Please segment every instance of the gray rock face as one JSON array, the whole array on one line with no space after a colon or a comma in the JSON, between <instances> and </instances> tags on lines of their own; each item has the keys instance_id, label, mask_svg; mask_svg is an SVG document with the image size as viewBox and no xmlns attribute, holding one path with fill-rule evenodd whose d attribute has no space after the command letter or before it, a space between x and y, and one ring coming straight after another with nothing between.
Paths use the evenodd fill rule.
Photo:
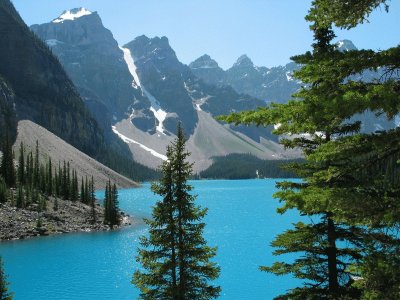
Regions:
<instances>
[{"instance_id":1,"label":"gray rock face","mask_svg":"<svg viewBox=\"0 0 400 300\"><path fill-rule=\"evenodd\" d=\"M189 65L195 75L202 79L206 82L213 85L228 85L234 88L238 93L247 94L256 98L269 102L274 101L274 102L283 103L290 99L291 95L300 88L300 84L292 76L293 71L299 68L292 62L284 66L269 68L256 66L247 55L241 55L231 68L225 71L220 68L207 68L209 62L203 58L209 55L204 55ZM215 61L210 58L209 60Z\"/></svg>"},{"instance_id":2,"label":"gray rock face","mask_svg":"<svg viewBox=\"0 0 400 300\"><path fill-rule=\"evenodd\" d=\"M166 37L156 37L151 39L145 36L140 36L123 47L129 49L134 59L141 86L150 94L149 98L154 97L155 104L160 106L163 111L177 114L177 120L176 117L167 116L164 122L165 128L170 132L175 133L177 121L181 121L186 134L189 135L193 133L198 120L192 101L187 91L185 81L192 76L190 70L178 60Z\"/></svg>"},{"instance_id":3,"label":"gray rock face","mask_svg":"<svg viewBox=\"0 0 400 300\"><path fill-rule=\"evenodd\" d=\"M5 80L0 77L0 128L3 128L0 132L0 141L4 141L8 133L10 140L14 140L17 132L16 127L17 122L16 118L14 93L13 92L5 81Z\"/></svg>"},{"instance_id":4,"label":"gray rock face","mask_svg":"<svg viewBox=\"0 0 400 300\"><path fill-rule=\"evenodd\" d=\"M60 64L50 51L29 29L24 23L9 0L2 0L0 4L0 29L1 33L0 52L0 74L13 89L16 112L16 118L21 119L29 119L47 128L62 138L89 155L96 155L103 144L103 136L94 119L90 116L74 86ZM15 122L12 127L16 126Z\"/></svg>"},{"instance_id":5,"label":"gray rock face","mask_svg":"<svg viewBox=\"0 0 400 300\"><path fill-rule=\"evenodd\" d=\"M208 55L204 55L199 58L190 64L189 66L194 74L198 77L204 80L207 84L222 86L227 84L227 78L225 71L219 67L218 63L214 60Z\"/></svg>"},{"instance_id":6,"label":"gray rock face","mask_svg":"<svg viewBox=\"0 0 400 300\"><path fill-rule=\"evenodd\" d=\"M41 39L45 41L59 59L70 77L78 88L85 101L98 102L106 107L111 116L121 119L135 100L143 100L142 94L141 90L132 88L132 79L127 66L124 60L123 53L110 31L104 27L98 14L95 12L70 20L66 20L57 22L58 19L52 22L40 25L34 25L30 27ZM89 107L94 111L96 106L92 103ZM75 8L71 13L79 11Z\"/></svg>"}]
</instances>

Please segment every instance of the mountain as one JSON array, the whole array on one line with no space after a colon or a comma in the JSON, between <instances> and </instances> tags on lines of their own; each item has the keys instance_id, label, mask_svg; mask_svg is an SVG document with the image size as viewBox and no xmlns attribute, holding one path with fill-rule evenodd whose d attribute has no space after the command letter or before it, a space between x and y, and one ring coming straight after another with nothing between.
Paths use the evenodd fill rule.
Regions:
<instances>
[{"instance_id":1,"label":"mountain","mask_svg":"<svg viewBox=\"0 0 400 300\"><path fill-rule=\"evenodd\" d=\"M228 86L233 88L236 92L250 95L263 100L267 103L271 102L284 103L291 99L291 95L301 88L301 82L297 80L293 77L293 72L300 68L298 65L292 62L285 65L269 68L256 66L246 54L239 57L232 67L225 71L219 67L217 62L207 55L204 55L192 62L189 66L194 74L209 84L221 87ZM372 132L378 130L396 127L395 120L388 120L383 116L376 116L375 112L368 112L354 116L352 120L358 120L362 121L362 132ZM383 76L385 70L373 71L366 70L362 73L351 77L352 80L372 81ZM357 50L356 46L349 40L341 40L336 43L336 48L340 51L348 51Z\"/></svg>"},{"instance_id":2,"label":"mountain","mask_svg":"<svg viewBox=\"0 0 400 300\"><path fill-rule=\"evenodd\" d=\"M13 94L12 100L9 96L2 96L15 104L16 119L29 119L49 129L54 133L89 155L96 155L104 141L100 129L83 104L78 93L62 67L46 45L35 36L24 23L9 0L2 0L0 4L0 33L1 37L0 50L0 75L3 79L2 90L6 89L6 94ZM12 121L9 125L15 129L16 123ZM7 81L7 89L3 83Z\"/></svg>"},{"instance_id":3,"label":"mountain","mask_svg":"<svg viewBox=\"0 0 400 300\"><path fill-rule=\"evenodd\" d=\"M17 126L15 106L15 97L14 93L6 82L4 78L0 77L0 128L3 128L0 132L0 141L4 141L7 138L14 140L16 136L17 130Z\"/></svg>"},{"instance_id":4,"label":"mountain","mask_svg":"<svg viewBox=\"0 0 400 300\"><path fill-rule=\"evenodd\" d=\"M1 37L0 50L0 122L7 123L3 128L8 128L9 135L15 140L18 120L30 120L45 128L86 154L131 177L140 180L154 176L156 172L133 162L128 146L113 135L109 125L107 126L109 139L105 138L104 133L99 124L92 116L82 99L78 91L61 64L58 57L54 55L48 45L36 36L25 24L9 0L1 0L0 5L0 33ZM3 130L0 137L4 138Z\"/></svg>"},{"instance_id":5,"label":"mountain","mask_svg":"<svg viewBox=\"0 0 400 300\"><path fill-rule=\"evenodd\" d=\"M274 102L283 103L287 102L296 91L301 87L301 83L293 77L293 72L299 69L298 65L292 62L285 65L269 68L256 66L246 54L239 57L232 67L225 71L219 67L217 62L208 55L203 55L188 65L194 74L209 84L220 86L227 85L233 87L239 93L247 94L267 102ZM342 40L337 43L337 48L341 51L348 51L357 49L350 40Z\"/></svg>"},{"instance_id":6,"label":"mountain","mask_svg":"<svg viewBox=\"0 0 400 300\"><path fill-rule=\"evenodd\" d=\"M96 12L91 12L84 8L79 8L66 11L50 23L31 26L31 30L47 44L58 58L69 76L73 81L86 105L95 117L108 137L111 135L111 120L121 119L130 108L131 104L137 101L144 101L141 90L132 88L132 82L128 68L124 60L124 52L120 49L111 32L103 26L101 19Z\"/></svg>"},{"instance_id":7,"label":"mountain","mask_svg":"<svg viewBox=\"0 0 400 300\"><path fill-rule=\"evenodd\" d=\"M31 26L32 30L51 48L80 92L86 105L96 117L106 133L106 138L116 138L128 145L135 160L155 169L165 157L166 146L173 140L177 124L181 123L187 136L193 161L196 161L196 170L204 169L212 162L210 157L232 153L251 153L263 159L282 156L282 149L276 143L276 138L263 128L223 125L213 118L218 115L263 106L264 102L253 97L238 93L231 86L217 86L208 84L194 75L191 69L180 62L166 37L149 38L141 35L120 48L109 30L104 27L98 14L83 8L64 11L61 16L46 24Z\"/></svg>"},{"instance_id":8,"label":"mountain","mask_svg":"<svg viewBox=\"0 0 400 300\"><path fill-rule=\"evenodd\" d=\"M217 62L207 55L204 55L189 64L189 66L194 74L209 84L220 86L230 86L234 88L236 92L250 95L254 97L268 102L272 101L282 103L286 102L294 92L300 88L299 82L294 79L292 73L299 68L296 64L290 63L284 66L280 66L271 68L261 67L256 66L246 54L239 57L232 67L225 71L218 66Z\"/></svg>"},{"instance_id":9,"label":"mountain","mask_svg":"<svg viewBox=\"0 0 400 300\"><path fill-rule=\"evenodd\" d=\"M16 141L14 145L14 152L18 153L21 141L23 143L27 153L31 152L34 153L36 146L36 141L38 141L40 157L41 162L45 164L50 157L53 163L61 162L65 161L70 163L71 169L75 169L79 178L83 178L86 176L89 178L94 177L94 180L96 189L104 189L109 180L113 181L119 188L125 188L138 187L137 183L121 175L75 148L64 141L44 128L28 120L18 121L18 133Z\"/></svg>"}]
</instances>

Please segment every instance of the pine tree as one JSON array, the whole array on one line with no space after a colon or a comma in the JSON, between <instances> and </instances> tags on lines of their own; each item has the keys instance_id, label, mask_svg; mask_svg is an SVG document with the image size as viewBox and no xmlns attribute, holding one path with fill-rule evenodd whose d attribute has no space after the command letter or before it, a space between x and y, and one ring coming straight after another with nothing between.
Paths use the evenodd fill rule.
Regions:
<instances>
[{"instance_id":1,"label":"pine tree","mask_svg":"<svg viewBox=\"0 0 400 300\"><path fill-rule=\"evenodd\" d=\"M20 186L19 185L17 194L16 207L19 208L24 208L25 206L25 200L24 191L22 186Z\"/></svg>"},{"instance_id":2,"label":"pine tree","mask_svg":"<svg viewBox=\"0 0 400 300\"><path fill-rule=\"evenodd\" d=\"M53 195L53 178L52 161L50 157L49 157L48 161L47 170L47 191L46 191L48 195Z\"/></svg>"},{"instance_id":3,"label":"pine tree","mask_svg":"<svg viewBox=\"0 0 400 300\"><path fill-rule=\"evenodd\" d=\"M150 237L141 237L141 247L137 259L146 271L137 270L133 277L133 281L141 290L140 299L208 299L217 298L220 292L220 287L211 285L209 281L217 278L219 274L219 268L210 259L216 255L216 248L211 248L207 246L202 234L205 224L200 221L206 215L206 210L195 205L195 197L189 193L193 189L187 182L192 170L192 165L185 161L189 154L185 149L185 141L182 129L179 125L177 138L173 144L167 148L167 154L168 160L164 162L161 168L163 176L158 183L152 185L152 191L164 198L157 202L153 210L153 219L145 221L150 227L149 231Z\"/></svg>"},{"instance_id":4,"label":"pine tree","mask_svg":"<svg viewBox=\"0 0 400 300\"><path fill-rule=\"evenodd\" d=\"M91 207L92 221L93 224L95 224L97 220L96 209L95 210L96 204L95 192L94 185L94 179L92 175L92 177L89 185L90 193L90 198L89 202Z\"/></svg>"},{"instance_id":5,"label":"pine tree","mask_svg":"<svg viewBox=\"0 0 400 300\"><path fill-rule=\"evenodd\" d=\"M111 190L112 208L112 214L111 221L112 225L120 225L120 216L119 209L118 192L117 188L115 183L114 183Z\"/></svg>"},{"instance_id":6,"label":"pine tree","mask_svg":"<svg viewBox=\"0 0 400 300\"><path fill-rule=\"evenodd\" d=\"M104 223L109 225L112 227L116 225L120 225L120 215L119 210L118 193L117 188L115 184L111 185L110 179L106 185L105 193L104 206L105 210L104 219Z\"/></svg>"},{"instance_id":7,"label":"pine tree","mask_svg":"<svg viewBox=\"0 0 400 300\"><path fill-rule=\"evenodd\" d=\"M80 196L80 200L82 203L86 203L85 195L85 191L83 177L81 177L81 187Z\"/></svg>"},{"instance_id":8,"label":"pine tree","mask_svg":"<svg viewBox=\"0 0 400 300\"><path fill-rule=\"evenodd\" d=\"M33 184L35 188L40 188L40 182L39 157L39 145L38 141L36 141L35 156L34 160L33 173Z\"/></svg>"},{"instance_id":9,"label":"pine tree","mask_svg":"<svg viewBox=\"0 0 400 300\"><path fill-rule=\"evenodd\" d=\"M334 34L330 27L313 27L315 40L312 52L291 58L303 66L295 75L306 85L292 97L296 98L285 104L274 104L256 111L234 114L224 119L230 122L242 122L266 125L281 124L275 133L285 135L299 135L294 137L280 140L287 148L301 148L307 161L291 164L291 169L303 178L302 182L284 182L277 185L282 189L275 196L284 202L284 206L278 212L283 213L292 208L299 210L302 215L309 216L311 220L308 224L300 222L294 228L279 235L272 244L276 249L274 255L290 253L305 253L291 263L279 262L270 267L264 267L260 269L280 275L292 273L297 278L305 280L304 284L289 291L276 299L335 299L359 296L359 290L352 285L354 276L360 274L351 270L351 265L361 259L362 244L367 234L364 227L356 222L349 222L346 218L348 212L345 205L349 206L349 198L344 199L342 191L348 183L346 179L336 174L343 172L348 163L337 158L328 158L328 149L344 136L357 133L360 129L359 121L349 122L348 119L356 113L359 106L349 104L347 99L341 92L343 79L338 77L336 73L320 73L336 61L333 57L341 55L331 43Z\"/></svg>"},{"instance_id":10,"label":"pine tree","mask_svg":"<svg viewBox=\"0 0 400 300\"><path fill-rule=\"evenodd\" d=\"M13 298L13 294L9 292L7 278L4 271L3 261L1 255L0 257L0 300L12 300Z\"/></svg>"},{"instance_id":11,"label":"pine tree","mask_svg":"<svg viewBox=\"0 0 400 300\"><path fill-rule=\"evenodd\" d=\"M25 175L26 175L25 164L25 157L23 143L21 142L20 146L19 155L18 174L18 180L19 184L24 185L26 184L26 180Z\"/></svg>"},{"instance_id":12,"label":"pine tree","mask_svg":"<svg viewBox=\"0 0 400 300\"><path fill-rule=\"evenodd\" d=\"M16 179L14 163L14 157L12 149L12 145L9 139L8 135L7 135L3 145L3 149L2 150L3 154L1 164L0 170L0 174L3 178L8 187L15 187L16 183Z\"/></svg>"},{"instance_id":13,"label":"pine tree","mask_svg":"<svg viewBox=\"0 0 400 300\"><path fill-rule=\"evenodd\" d=\"M2 176L0 174L0 203L5 203L7 201L7 197L8 191L7 186Z\"/></svg>"}]
</instances>

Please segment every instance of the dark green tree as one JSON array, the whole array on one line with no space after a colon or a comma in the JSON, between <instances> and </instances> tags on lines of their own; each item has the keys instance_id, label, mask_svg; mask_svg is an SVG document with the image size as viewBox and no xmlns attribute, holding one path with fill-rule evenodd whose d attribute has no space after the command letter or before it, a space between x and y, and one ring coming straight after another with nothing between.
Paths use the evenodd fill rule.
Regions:
<instances>
[{"instance_id":1,"label":"dark green tree","mask_svg":"<svg viewBox=\"0 0 400 300\"><path fill-rule=\"evenodd\" d=\"M25 175L26 175L25 164L25 156L23 143L21 141L19 152L18 175L18 180L19 184L25 185L26 184L26 180Z\"/></svg>"},{"instance_id":2,"label":"dark green tree","mask_svg":"<svg viewBox=\"0 0 400 300\"><path fill-rule=\"evenodd\" d=\"M17 193L16 206L18 208L24 208L26 203L25 204L25 199L24 190L22 186L19 186L18 189Z\"/></svg>"},{"instance_id":3,"label":"dark green tree","mask_svg":"<svg viewBox=\"0 0 400 300\"><path fill-rule=\"evenodd\" d=\"M96 200L95 196L94 179L92 175L89 186L90 191L89 194L89 201L91 208L92 219L92 223L95 224L97 220L96 209Z\"/></svg>"},{"instance_id":4,"label":"dark green tree","mask_svg":"<svg viewBox=\"0 0 400 300\"><path fill-rule=\"evenodd\" d=\"M303 67L294 75L307 85L294 95L294 99L285 104L272 104L266 108L261 108L256 111L234 114L223 119L231 122L255 123L259 125L281 124L275 133L291 137L280 140L286 147L302 149L306 159L304 163L294 163L289 166L299 177L304 178L302 182L283 182L278 184L281 190L275 196L285 203L279 212L283 213L290 209L295 208L312 220L308 223L298 222L294 228L279 235L272 244L276 249L274 255L290 253L304 253L292 263L278 262L270 267L263 267L260 269L280 275L292 273L295 277L304 280L304 284L289 291L276 299L326 299L355 298L359 296L359 290L351 285L358 272L354 273L350 267L362 258L361 248L363 239L366 235L365 229L356 222L347 222L347 211L338 203L349 203L349 199L343 199L340 192L346 187L346 180L336 175L348 166L348 162L333 158L327 159L327 147L342 137L351 134L356 134L360 128L360 122L349 122L349 118L359 111L359 105L348 101L341 91L343 79L335 73L324 73L318 72L333 63L332 59L341 55L331 43L334 34L330 27L313 27L315 40L313 52L291 58Z\"/></svg>"},{"instance_id":5,"label":"dark green tree","mask_svg":"<svg viewBox=\"0 0 400 300\"><path fill-rule=\"evenodd\" d=\"M13 294L11 293L10 292L8 288L9 283L7 281L7 277L4 270L3 261L1 255L0 257L0 300L12 300L13 298Z\"/></svg>"},{"instance_id":6,"label":"dark green tree","mask_svg":"<svg viewBox=\"0 0 400 300\"><path fill-rule=\"evenodd\" d=\"M52 161L50 157L49 157L48 161L47 170L47 194L49 195L53 195L53 174Z\"/></svg>"},{"instance_id":7,"label":"dark green tree","mask_svg":"<svg viewBox=\"0 0 400 300\"><path fill-rule=\"evenodd\" d=\"M34 160L33 173L33 183L34 187L39 188L40 184L40 169L39 164L40 166L39 159L39 143L37 139L36 143Z\"/></svg>"},{"instance_id":8,"label":"dark green tree","mask_svg":"<svg viewBox=\"0 0 400 300\"><path fill-rule=\"evenodd\" d=\"M8 191L7 186L2 176L0 176L0 203L5 203L7 201L7 197Z\"/></svg>"},{"instance_id":9,"label":"dark green tree","mask_svg":"<svg viewBox=\"0 0 400 300\"><path fill-rule=\"evenodd\" d=\"M16 183L16 177L14 163L14 157L12 149L12 145L9 139L8 134L3 144L2 152L3 152L0 169L0 174L3 178L8 187L15 187Z\"/></svg>"},{"instance_id":10,"label":"dark green tree","mask_svg":"<svg viewBox=\"0 0 400 300\"><path fill-rule=\"evenodd\" d=\"M161 165L162 177L159 182L152 185L152 191L164 198L158 201L153 209L153 220L145 220L149 227L149 237L142 237L137 261L141 263L145 271L137 270L134 275L132 282L140 288L141 292L140 299L208 299L217 298L221 290L219 286L214 286L209 282L219 276L219 268L210 259L216 255L216 248L207 247L203 234L205 223L200 221L205 215L207 210L195 205L195 196L191 195L192 187L187 182L192 170L192 165L185 160L190 155L185 149L185 140L182 128L179 126L176 140L167 149L167 160Z\"/></svg>"},{"instance_id":11,"label":"dark green tree","mask_svg":"<svg viewBox=\"0 0 400 300\"><path fill-rule=\"evenodd\" d=\"M111 226L120 225L120 216L119 209L118 196L118 192L115 184L111 185L111 184L110 180L106 185L105 194L104 206L105 208L104 223L109 225Z\"/></svg>"}]
</instances>

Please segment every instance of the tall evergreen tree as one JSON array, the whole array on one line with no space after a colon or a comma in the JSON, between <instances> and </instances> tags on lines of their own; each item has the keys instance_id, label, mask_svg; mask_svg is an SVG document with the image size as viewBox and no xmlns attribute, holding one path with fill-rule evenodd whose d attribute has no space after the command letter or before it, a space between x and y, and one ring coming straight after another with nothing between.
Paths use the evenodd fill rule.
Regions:
<instances>
[{"instance_id":1,"label":"tall evergreen tree","mask_svg":"<svg viewBox=\"0 0 400 300\"><path fill-rule=\"evenodd\" d=\"M0 203L5 203L7 200L7 195L8 191L7 186L2 176L0 174Z\"/></svg>"},{"instance_id":2,"label":"tall evergreen tree","mask_svg":"<svg viewBox=\"0 0 400 300\"><path fill-rule=\"evenodd\" d=\"M117 188L115 184L111 185L111 184L110 180L106 185L105 194L104 204L105 210L104 219L104 223L110 225L111 227L116 225L120 225L120 215L119 211L118 194Z\"/></svg>"},{"instance_id":3,"label":"tall evergreen tree","mask_svg":"<svg viewBox=\"0 0 400 300\"><path fill-rule=\"evenodd\" d=\"M8 187L15 187L16 183L16 179L14 163L14 157L12 149L12 145L9 139L8 134L3 144L2 152L3 152L1 164L0 169L0 174L3 178Z\"/></svg>"},{"instance_id":4,"label":"tall evergreen tree","mask_svg":"<svg viewBox=\"0 0 400 300\"><path fill-rule=\"evenodd\" d=\"M9 283L7 282L7 278L5 274L2 257L0 255L0 300L12 300L13 298L13 294L11 293L10 292L8 288Z\"/></svg>"},{"instance_id":5,"label":"tall evergreen tree","mask_svg":"<svg viewBox=\"0 0 400 300\"><path fill-rule=\"evenodd\" d=\"M137 261L141 263L145 271L137 270L133 277L133 281L141 290L140 299L208 299L217 298L221 290L219 286L214 286L209 282L219 276L219 268L210 259L214 257L217 249L208 247L202 235L205 224L201 222L207 211L195 205L195 196L189 194L193 187L186 183L192 171L192 165L186 161L189 153L185 151L185 140L182 128L179 126L176 140L167 149L167 159L161 167L163 175L159 182L152 185L152 191L164 198L157 202L153 210L153 220L145 220L149 227L149 237L142 237Z\"/></svg>"},{"instance_id":6,"label":"tall evergreen tree","mask_svg":"<svg viewBox=\"0 0 400 300\"><path fill-rule=\"evenodd\" d=\"M19 152L19 157L18 162L19 160L18 167L18 180L19 184L25 185L26 184L26 180L25 175L26 175L25 164L25 156L23 143L21 141Z\"/></svg>"},{"instance_id":7,"label":"tall evergreen tree","mask_svg":"<svg viewBox=\"0 0 400 300\"><path fill-rule=\"evenodd\" d=\"M91 180L89 186L90 191L89 196L90 202L89 202L91 207L92 221L93 224L96 223L97 220L96 209L95 210L96 204L95 192L94 183L94 179L92 175Z\"/></svg>"},{"instance_id":8,"label":"tall evergreen tree","mask_svg":"<svg viewBox=\"0 0 400 300\"><path fill-rule=\"evenodd\" d=\"M359 111L358 103L349 103L348 98L344 97L340 90L343 80L334 73L319 73L332 63L332 58L341 55L331 43L334 34L330 27L313 27L315 40L313 52L294 57L293 60L303 66L295 75L306 84L287 104L274 104L256 111L234 114L223 119L230 121L268 125L281 124L275 132L286 136L296 134L295 137L283 139L281 143L290 148L301 148L306 158L305 163L293 163L290 168L303 178L303 182L284 182L277 185L282 189L274 196L284 201L284 206L278 211L282 213L292 208L299 210L301 214L309 216L313 222L307 224L302 222L295 224L294 228L279 235L273 243L277 249L274 254L279 255L289 253L305 253L292 263L278 262L271 267L260 268L278 275L291 273L296 277L305 280L304 285L293 289L277 299L333 299L358 297L359 291L352 286L354 276L359 274L353 272L350 266L361 259L361 242L366 235L365 229L356 222L348 222L345 217L348 211L341 204L345 203L341 194L347 183L343 177L335 176L349 164L337 159L327 159L327 147L344 136L357 133L360 129L360 122L349 122L349 118Z\"/></svg>"},{"instance_id":9,"label":"tall evergreen tree","mask_svg":"<svg viewBox=\"0 0 400 300\"><path fill-rule=\"evenodd\" d=\"M39 143L37 139L36 143L35 152L34 162L33 173L33 183L34 187L39 188L40 184L40 180L39 175L40 177L39 162Z\"/></svg>"}]
</instances>

